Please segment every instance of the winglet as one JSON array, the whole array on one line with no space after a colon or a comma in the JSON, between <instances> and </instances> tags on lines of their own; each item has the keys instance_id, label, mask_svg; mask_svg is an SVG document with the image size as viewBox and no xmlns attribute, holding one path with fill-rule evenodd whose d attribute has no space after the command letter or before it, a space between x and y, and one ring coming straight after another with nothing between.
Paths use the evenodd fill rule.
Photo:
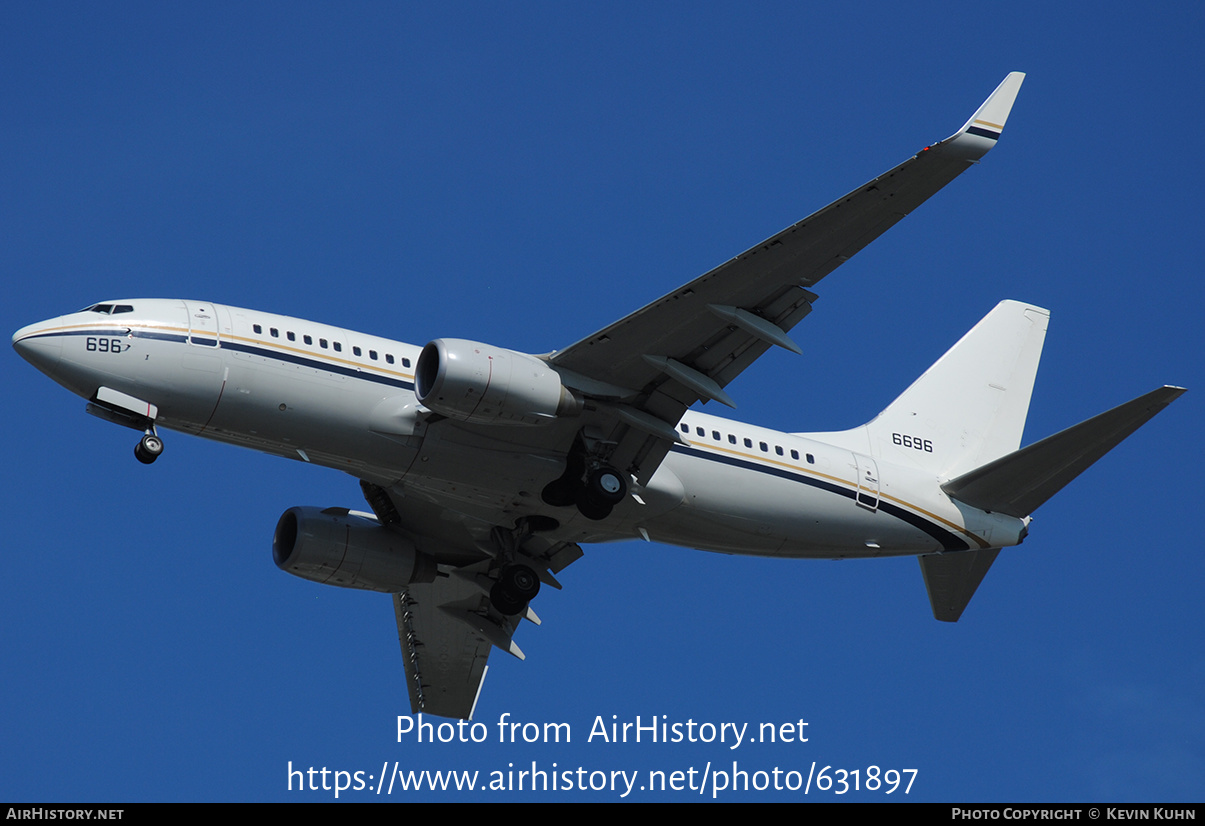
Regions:
<instances>
[{"instance_id":1,"label":"winglet","mask_svg":"<svg viewBox=\"0 0 1205 826\"><path fill-rule=\"evenodd\" d=\"M1011 72L1006 77L957 133L931 148L942 146L956 147L970 160L976 160L992 148L1000 136L1025 76L1023 72Z\"/></svg>"},{"instance_id":2,"label":"winglet","mask_svg":"<svg viewBox=\"0 0 1205 826\"><path fill-rule=\"evenodd\" d=\"M1025 77L1023 72L1011 72L1002 82L961 129L958 134L966 133L994 140L998 140Z\"/></svg>"}]
</instances>

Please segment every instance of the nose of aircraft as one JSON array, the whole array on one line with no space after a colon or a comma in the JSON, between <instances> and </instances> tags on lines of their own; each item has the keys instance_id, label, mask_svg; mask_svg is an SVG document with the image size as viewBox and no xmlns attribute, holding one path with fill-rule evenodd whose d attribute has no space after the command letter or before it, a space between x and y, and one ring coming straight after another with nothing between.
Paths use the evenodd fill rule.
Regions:
<instances>
[{"instance_id":1,"label":"nose of aircraft","mask_svg":"<svg viewBox=\"0 0 1205 826\"><path fill-rule=\"evenodd\" d=\"M17 353L41 371L48 374L52 373L58 364L62 351L62 338L51 331L54 325L52 320L27 326L17 331L12 338L12 344Z\"/></svg>"}]
</instances>

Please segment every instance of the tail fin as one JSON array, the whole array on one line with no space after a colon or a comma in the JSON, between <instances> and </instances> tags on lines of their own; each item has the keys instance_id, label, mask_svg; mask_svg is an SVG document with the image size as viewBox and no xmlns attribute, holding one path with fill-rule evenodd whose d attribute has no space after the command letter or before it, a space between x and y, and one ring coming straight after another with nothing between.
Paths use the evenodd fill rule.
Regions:
<instances>
[{"instance_id":1,"label":"tail fin","mask_svg":"<svg viewBox=\"0 0 1205 826\"><path fill-rule=\"evenodd\" d=\"M1001 302L869 424L845 432L807 435L891 462L913 466L948 480L941 487L948 496L978 509L1023 519L1077 476L1184 392L1182 388L1165 386L1026 447L1019 449L1049 318L1048 310L1015 301ZM996 558L998 548L918 557L935 618L949 622L956 622Z\"/></svg>"},{"instance_id":2,"label":"tail fin","mask_svg":"<svg viewBox=\"0 0 1205 826\"><path fill-rule=\"evenodd\" d=\"M999 304L870 423L851 431L813 435L890 462L915 466L945 478L953 477L1014 451L1019 447L1049 318L1048 310L1008 299Z\"/></svg>"}]
</instances>

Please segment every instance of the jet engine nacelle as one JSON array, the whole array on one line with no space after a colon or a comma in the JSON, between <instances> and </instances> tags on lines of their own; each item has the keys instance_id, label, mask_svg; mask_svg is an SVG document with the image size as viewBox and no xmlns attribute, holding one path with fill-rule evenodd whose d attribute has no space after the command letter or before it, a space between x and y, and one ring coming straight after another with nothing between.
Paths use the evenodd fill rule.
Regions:
<instances>
[{"instance_id":1,"label":"jet engine nacelle","mask_svg":"<svg viewBox=\"0 0 1205 826\"><path fill-rule=\"evenodd\" d=\"M292 507L278 521L273 540L273 559L280 569L305 579L336 586L394 593L413 582L434 582L437 570L434 559L417 551L413 542L401 533L384 527L372 517L352 513L342 508L319 509L310 507Z\"/></svg>"},{"instance_id":2,"label":"jet engine nacelle","mask_svg":"<svg viewBox=\"0 0 1205 826\"><path fill-rule=\"evenodd\" d=\"M562 383L559 375L545 362L533 356L476 342L456 339L438 339L428 343L422 350L416 366L415 391L417 399L429 409L454 419L477 424L534 425L548 423L559 416L574 415L580 411L580 402Z\"/></svg>"}]
</instances>

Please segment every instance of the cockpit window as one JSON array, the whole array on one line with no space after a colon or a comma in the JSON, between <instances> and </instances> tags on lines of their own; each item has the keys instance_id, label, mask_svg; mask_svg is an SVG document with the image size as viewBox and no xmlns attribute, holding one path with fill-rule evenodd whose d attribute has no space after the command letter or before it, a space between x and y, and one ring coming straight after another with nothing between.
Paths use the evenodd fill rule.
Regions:
<instances>
[{"instance_id":1,"label":"cockpit window","mask_svg":"<svg viewBox=\"0 0 1205 826\"><path fill-rule=\"evenodd\" d=\"M80 311L81 312L94 312L104 314L116 314L133 312L135 308L131 305L94 304Z\"/></svg>"}]
</instances>

